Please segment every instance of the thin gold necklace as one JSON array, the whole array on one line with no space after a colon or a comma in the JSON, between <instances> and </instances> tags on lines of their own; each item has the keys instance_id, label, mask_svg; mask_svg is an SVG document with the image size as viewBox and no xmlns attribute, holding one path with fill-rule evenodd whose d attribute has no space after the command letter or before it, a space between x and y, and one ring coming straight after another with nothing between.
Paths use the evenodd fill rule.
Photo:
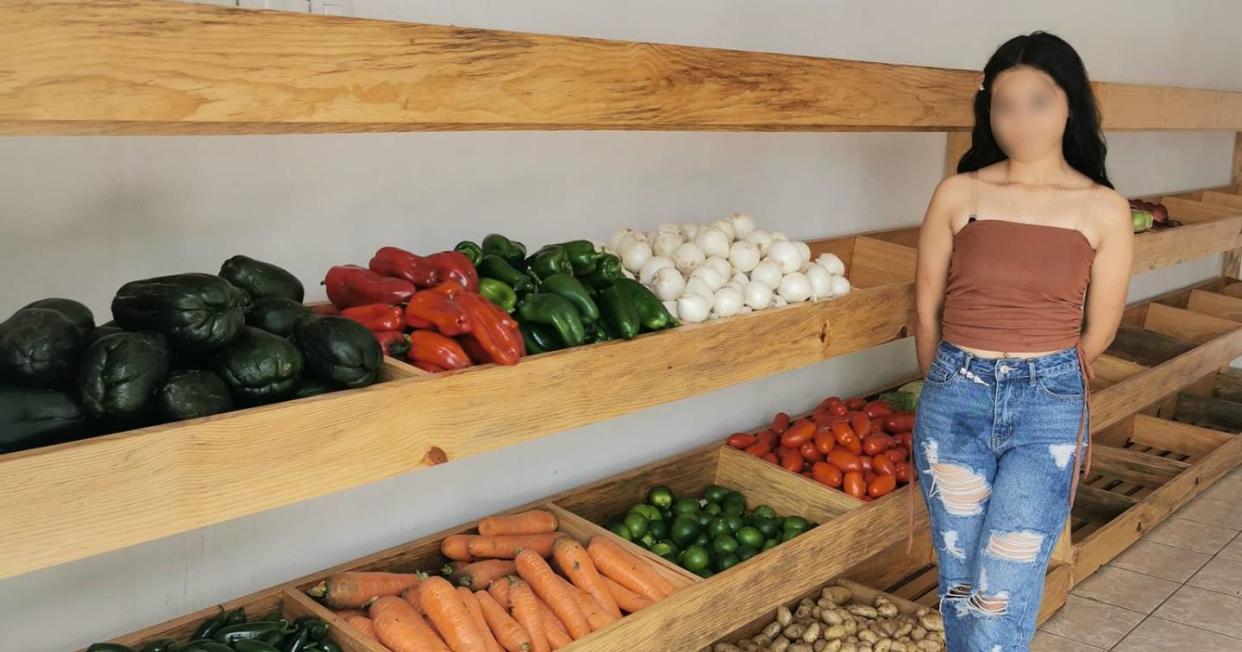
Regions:
<instances>
[{"instance_id":1,"label":"thin gold necklace","mask_svg":"<svg viewBox=\"0 0 1242 652\"><path fill-rule=\"evenodd\" d=\"M1016 214L1018 215L1020 222L1030 224L1026 219L1018 208L1016 203L1012 195L1010 188L1013 182L1011 180L1011 161L1006 161L1006 178L1005 191ZM1040 215L1047 207L1056 196L1055 190L1053 194L1040 208L1036 215Z\"/></svg>"}]
</instances>

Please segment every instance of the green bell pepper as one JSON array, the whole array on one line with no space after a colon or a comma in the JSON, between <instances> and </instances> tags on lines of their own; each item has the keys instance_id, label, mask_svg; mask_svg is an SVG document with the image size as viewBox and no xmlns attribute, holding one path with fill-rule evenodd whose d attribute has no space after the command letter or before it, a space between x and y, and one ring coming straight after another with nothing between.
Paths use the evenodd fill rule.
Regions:
<instances>
[{"instance_id":1,"label":"green bell pepper","mask_svg":"<svg viewBox=\"0 0 1242 652\"><path fill-rule=\"evenodd\" d=\"M462 241L455 246L454 250L464 254L470 260L471 264L477 267L480 263L483 257L483 250L479 245L471 241Z\"/></svg>"},{"instance_id":2,"label":"green bell pepper","mask_svg":"<svg viewBox=\"0 0 1242 652\"><path fill-rule=\"evenodd\" d=\"M494 255L498 256L516 268L521 268L523 262L526 257L526 248L522 243L498 234L488 234L482 242L482 256Z\"/></svg>"},{"instance_id":3,"label":"green bell pepper","mask_svg":"<svg viewBox=\"0 0 1242 652\"><path fill-rule=\"evenodd\" d=\"M533 275L541 281L555 274L573 275L573 268L567 251L560 245L546 245L529 258L527 260L528 268Z\"/></svg>"},{"instance_id":4,"label":"green bell pepper","mask_svg":"<svg viewBox=\"0 0 1242 652\"><path fill-rule=\"evenodd\" d=\"M493 254L486 254L478 266L478 273L481 278L491 278L502 282L511 287L515 292L523 293L534 289L534 282L530 276L520 271L500 256Z\"/></svg>"},{"instance_id":5,"label":"green bell pepper","mask_svg":"<svg viewBox=\"0 0 1242 652\"><path fill-rule=\"evenodd\" d=\"M652 331L679 326L678 320L670 314L661 301L647 287L632 279L622 278L616 282L614 286L637 309L642 327L647 330Z\"/></svg>"},{"instance_id":6,"label":"green bell pepper","mask_svg":"<svg viewBox=\"0 0 1242 652\"><path fill-rule=\"evenodd\" d=\"M541 292L549 292L563 297L573 304L578 311L583 322L588 324L597 321L600 315L598 307L587 290L577 278L563 274L553 274L542 281Z\"/></svg>"},{"instance_id":7,"label":"green bell pepper","mask_svg":"<svg viewBox=\"0 0 1242 652\"><path fill-rule=\"evenodd\" d=\"M631 296L620 288L617 283L600 293L600 306L604 321L611 333L623 339L631 339L639 334L641 327L641 320L638 309Z\"/></svg>"},{"instance_id":8,"label":"green bell pepper","mask_svg":"<svg viewBox=\"0 0 1242 652\"><path fill-rule=\"evenodd\" d=\"M545 293L537 293L529 296L519 305L518 314L521 321L550 326L554 328L565 346L573 347L582 345L585 341L585 327L577 310L569 300L557 294Z\"/></svg>"},{"instance_id":9,"label":"green bell pepper","mask_svg":"<svg viewBox=\"0 0 1242 652\"><path fill-rule=\"evenodd\" d=\"M479 293L496 305L508 313L513 313L516 308L517 300L517 295L514 289L504 282L491 278L484 277L480 279L480 284Z\"/></svg>"},{"instance_id":10,"label":"green bell pepper","mask_svg":"<svg viewBox=\"0 0 1242 652\"><path fill-rule=\"evenodd\" d=\"M587 339L588 343L597 343L609 341L615 339L613 335L608 329L606 324L602 320L587 326Z\"/></svg>"},{"instance_id":11,"label":"green bell pepper","mask_svg":"<svg viewBox=\"0 0 1242 652\"><path fill-rule=\"evenodd\" d=\"M624 277L622 271L622 264L620 258L614 254L604 253L599 256L595 270L581 279L590 287L596 290L603 290L609 287L619 279Z\"/></svg>"},{"instance_id":12,"label":"green bell pepper","mask_svg":"<svg viewBox=\"0 0 1242 652\"><path fill-rule=\"evenodd\" d=\"M595 245L587 240L573 240L559 245L566 251L573 269L573 275L580 277L591 273L596 269L598 261L602 254L596 251Z\"/></svg>"},{"instance_id":13,"label":"green bell pepper","mask_svg":"<svg viewBox=\"0 0 1242 652\"><path fill-rule=\"evenodd\" d=\"M565 348L557 335L555 330L546 325L530 322L519 322L519 327L523 335L528 355L558 350Z\"/></svg>"}]
</instances>

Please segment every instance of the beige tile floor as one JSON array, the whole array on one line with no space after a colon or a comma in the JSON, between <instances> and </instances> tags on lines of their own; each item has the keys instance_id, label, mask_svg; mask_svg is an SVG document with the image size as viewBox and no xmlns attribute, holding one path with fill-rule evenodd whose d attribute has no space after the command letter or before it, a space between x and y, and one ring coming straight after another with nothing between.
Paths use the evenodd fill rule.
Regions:
<instances>
[{"instance_id":1,"label":"beige tile floor","mask_svg":"<svg viewBox=\"0 0 1242 652\"><path fill-rule=\"evenodd\" d=\"M1242 467L1227 475L1126 551L1073 589L1064 608L1041 626L1032 646L1032 652L1097 652L1103 650L1134 652L1194 651L1199 652L1242 652Z\"/></svg>"}]
</instances>

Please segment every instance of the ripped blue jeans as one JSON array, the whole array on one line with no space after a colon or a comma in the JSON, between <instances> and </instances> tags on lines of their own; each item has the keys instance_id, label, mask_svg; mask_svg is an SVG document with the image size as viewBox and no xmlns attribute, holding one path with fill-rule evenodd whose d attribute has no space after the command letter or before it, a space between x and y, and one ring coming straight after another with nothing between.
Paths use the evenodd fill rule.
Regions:
<instances>
[{"instance_id":1,"label":"ripped blue jeans","mask_svg":"<svg viewBox=\"0 0 1242 652\"><path fill-rule=\"evenodd\" d=\"M942 340L924 383L917 407L914 460L930 517L932 540L938 560L940 605L949 652L994 652L1027 651L1035 631L1047 563L1069 513L1068 497L1075 461L1078 427L1085 393L1081 368L1074 347L1031 358L983 358Z\"/></svg>"}]
</instances>

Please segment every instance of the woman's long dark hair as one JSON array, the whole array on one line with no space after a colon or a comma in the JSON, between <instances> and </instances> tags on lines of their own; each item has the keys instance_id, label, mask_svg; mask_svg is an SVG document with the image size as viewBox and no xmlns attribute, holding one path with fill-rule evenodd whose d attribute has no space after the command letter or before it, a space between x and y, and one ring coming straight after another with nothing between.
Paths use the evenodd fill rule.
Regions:
<instances>
[{"instance_id":1,"label":"woman's long dark hair","mask_svg":"<svg viewBox=\"0 0 1242 652\"><path fill-rule=\"evenodd\" d=\"M976 93L974 104L975 123L970 147L957 164L957 173L974 171L1008 158L995 139L990 122L990 102L994 79L1003 71L1023 65L1046 72L1067 94L1069 114L1062 143L1063 156L1071 166L1099 184L1114 188L1104 167L1107 149L1101 130L1098 106L1083 63L1077 52L1063 39L1042 30L1026 35L1017 36L1004 43L991 57L984 69L983 90Z\"/></svg>"}]
</instances>

